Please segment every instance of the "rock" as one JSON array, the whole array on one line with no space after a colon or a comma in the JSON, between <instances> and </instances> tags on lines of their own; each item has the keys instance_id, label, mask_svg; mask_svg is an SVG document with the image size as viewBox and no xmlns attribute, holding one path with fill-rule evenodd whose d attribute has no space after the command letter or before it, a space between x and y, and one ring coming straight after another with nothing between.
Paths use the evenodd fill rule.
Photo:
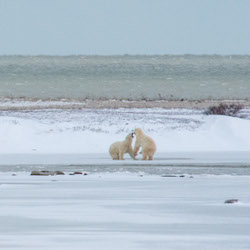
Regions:
<instances>
[{"instance_id":1,"label":"rock","mask_svg":"<svg viewBox=\"0 0 250 250\"><path fill-rule=\"evenodd\" d=\"M31 174L31 175L42 176L47 176L51 175L51 172L49 171L40 171L34 170L36 171L32 171Z\"/></svg>"},{"instance_id":2,"label":"rock","mask_svg":"<svg viewBox=\"0 0 250 250\"><path fill-rule=\"evenodd\" d=\"M239 202L238 201L238 199L228 199L230 200L227 200L223 203L231 204Z\"/></svg>"},{"instance_id":3,"label":"rock","mask_svg":"<svg viewBox=\"0 0 250 250\"><path fill-rule=\"evenodd\" d=\"M89 175L86 173L84 173L84 175Z\"/></svg>"},{"instance_id":4,"label":"rock","mask_svg":"<svg viewBox=\"0 0 250 250\"><path fill-rule=\"evenodd\" d=\"M15 172L14 174L13 172L12 176L16 176Z\"/></svg>"},{"instance_id":5,"label":"rock","mask_svg":"<svg viewBox=\"0 0 250 250\"><path fill-rule=\"evenodd\" d=\"M183 177L181 178L185 177L185 175L181 175L178 177Z\"/></svg>"},{"instance_id":6,"label":"rock","mask_svg":"<svg viewBox=\"0 0 250 250\"><path fill-rule=\"evenodd\" d=\"M64 172L60 171L41 171L35 170L31 172L31 175L40 176L46 176L61 175L65 175Z\"/></svg>"},{"instance_id":7,"label":"rock","mask_svg":"<svg viewBox=\"0 0 250 250\"><path fill-rule=\"evenodd\" d=\"M75 175L84 174L81 172L74 172Z\"/></svg>"},{"instance_id":8,"label":"rock","mask_svg":"<svg viewBox=\"0 0 250 250\"><path fill-rule=\"evenodd\" d=\"M162 177L178 177L176 175L164 174L162 175L160 176Z\"/></svg>"},{"instance_id":9,"label":"rock","mask_svg":"<svg viewBox=\"0 0 250 250\"><path fill-rule=\"evenodd\" d=\"M54 174L57 175L65 175L65 173L61 171L55 171Z\"/></svg>"}]
</instances>

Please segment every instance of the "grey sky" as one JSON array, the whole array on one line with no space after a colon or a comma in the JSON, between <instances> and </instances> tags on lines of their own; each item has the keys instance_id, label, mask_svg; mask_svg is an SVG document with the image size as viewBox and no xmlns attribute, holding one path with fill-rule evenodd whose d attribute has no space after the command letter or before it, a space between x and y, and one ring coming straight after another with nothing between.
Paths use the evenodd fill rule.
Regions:
<instances>
[{"instance_id":1,"label":"grey sky","mask_svg":"<svg viewBox=\"0 0 250 250\"><path fill-rule=\"evenodd\" d=\"M184 54L250 54L250 0L0 0L0 54L47 54L58 55L81 54Z\"/></svg>"}]
</instances>

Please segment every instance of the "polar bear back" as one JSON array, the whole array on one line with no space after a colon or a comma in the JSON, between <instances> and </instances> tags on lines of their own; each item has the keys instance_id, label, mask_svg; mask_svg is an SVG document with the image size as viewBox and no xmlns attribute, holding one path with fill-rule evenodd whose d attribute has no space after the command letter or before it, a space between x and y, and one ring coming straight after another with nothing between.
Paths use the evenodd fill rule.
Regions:
<instances>
[{"instance_id":1,"label":"polar bear back","mask_svg":"<svg viewBox=\"0 0 250 250\"><path fill-rule=\"evenodd\" d=\"M153 160L154 155L156 151L156 145L153 139L147 135L143 133L142 129L138 128L135 129L136 140L134 150L134 155L136 156L139 149L141 146L142 150L141 152L143 156L142 160Z\"/></svg>"},{"instance_id":2,"label":"polar bear back","mask_svg":"<svg viewBox=\"0 0 250 250\"><path fill-rule=\"evenodd\" d=\"M132 146L132 142L133 138L132 134L128 134L124 141L119 141L112 144L111 145L109 149L109 152L113 160L114 159L124 160L123 156L125 153L129 153L132 158L134 159L133 149Z\"/></svg>"},{"instance_id":3,"label":"polar bear back","mask_svg":"<svg viewBox=\"0 0 250 250\"><path fill-rule=\"evenodd\" d=\"M122 141L118 141L112 144L111 145L109 149L109 151L110 155L117 154L118 154L122 146L123 142Z\"/></svg>"},{"instance_id":4,"label":"polar bear back","mask_svg":"<svg viewBox=\"0 0 250 250\"><path fill-rule=\"evenodd\" d=\"M156 144L155 142L151 137L144 134L144 136L145 137L141 138L141 145L143 145L144 149L147 150L149 149L153 151L154 153L156 150Z\"/></svg>"}]
</instances>

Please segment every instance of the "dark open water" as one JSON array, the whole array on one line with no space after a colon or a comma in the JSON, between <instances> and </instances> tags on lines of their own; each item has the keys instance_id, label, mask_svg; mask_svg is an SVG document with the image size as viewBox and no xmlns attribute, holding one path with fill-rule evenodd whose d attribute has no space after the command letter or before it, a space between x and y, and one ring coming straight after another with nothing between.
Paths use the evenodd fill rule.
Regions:
<instances>
[{"instance_id":1,"label":"dark open water","mask_svg":"<svg viewBox=\"0 0 250 250\"><path fill-rule=\"evenodd\" d=\"M100 99L155 100L162 99L175 100L186 99L191 100L214 99L250 99L250 56L219 56L215 55L207 56L200 56L188 55L178 56L167 55L163 56L68 56L64 57L54 56L0 56L0 97L6 97L42 99L57 99L61 98L72 99Z\"/></svg>"}]
</instances>

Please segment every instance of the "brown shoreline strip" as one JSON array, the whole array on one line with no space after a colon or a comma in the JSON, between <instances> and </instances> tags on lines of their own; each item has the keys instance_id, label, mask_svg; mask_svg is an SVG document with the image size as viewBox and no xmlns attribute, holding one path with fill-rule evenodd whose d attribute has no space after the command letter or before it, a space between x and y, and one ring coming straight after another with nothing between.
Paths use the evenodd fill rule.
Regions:
<instances>
[{"instance_id":1,"label":"brown shoreline strip","mask_svg":"<svg viewBox=\"0 0 250 250\"><path fill-rule=\"evenodd\" d=\"M191 101L187 100L179 101L170 101L166 100L158 101L139 101L105 100L88 100L80 102L81 101L21 101L17 99L16 100L0 102L0 111L11 111L34 110L57 109L108 109L131 108L149 108L178 109L176 108L185 109L202 109L218 105L221 103L228 104L239 104L246 108L250 106L250 101L242 100L211 100Z\"/></svg>"}]
</instances>

